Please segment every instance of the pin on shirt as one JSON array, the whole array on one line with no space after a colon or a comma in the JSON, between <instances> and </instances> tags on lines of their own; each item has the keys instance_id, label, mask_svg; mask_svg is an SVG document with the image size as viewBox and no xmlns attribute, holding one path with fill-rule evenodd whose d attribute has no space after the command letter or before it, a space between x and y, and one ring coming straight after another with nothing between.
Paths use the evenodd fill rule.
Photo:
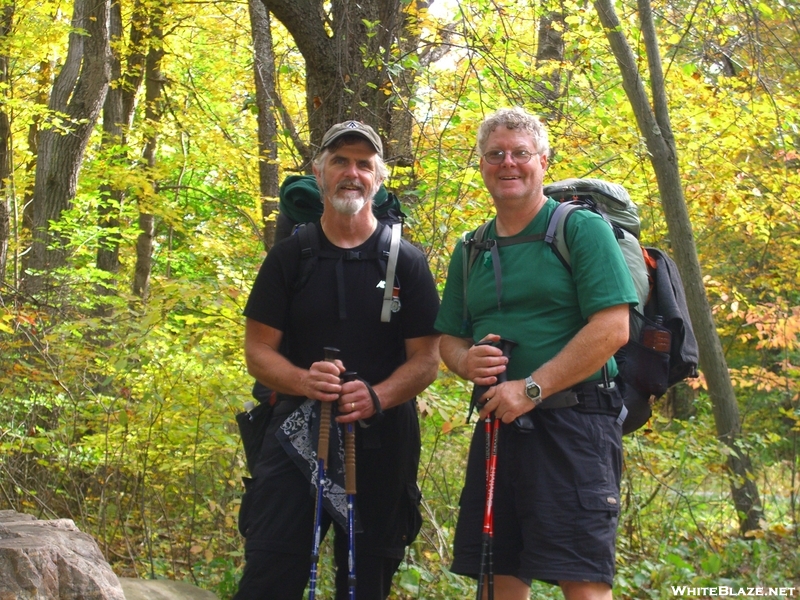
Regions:
<instances>
[{"instance_id":1,"label":"pin on shirt","mask_svg":"<svg viewBox=\"0 0 800 600\"><path fill-rule=\"evenodd\" d=\"M401 307L401 302L399 297L400 291L400 287L394 286L393 291L392 298L390 308L391 312L396 313L400 311ZM386 283L384 280L380 280L376 286L376 288L381 289L385 289Z\"/></svg>"}]
</instances>

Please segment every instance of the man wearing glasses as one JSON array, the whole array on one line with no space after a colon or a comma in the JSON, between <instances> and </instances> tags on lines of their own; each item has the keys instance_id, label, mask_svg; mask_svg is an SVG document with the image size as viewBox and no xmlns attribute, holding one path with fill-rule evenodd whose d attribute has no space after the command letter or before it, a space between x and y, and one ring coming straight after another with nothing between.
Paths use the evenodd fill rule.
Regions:
<instances>
[{"instance_id":1,"label":"man wearing glasses","mask_svg":"<svg viewBox=\"0 0 800 600\"><path fill-rule=\"evenodd\" d=\"M527 598L533 578L560 585L566 600L610 600L615 566L615 543L620 501L621 423L615 414L622 408L621 393L607 382L617 373L613 355L628 339L628 307L638 301L631 277L611 228L592 211L574 211L567 224L566 239L571 255L571 273L542 239L557 202L542 195L549 150L547 132L537 118L518 108L500 110L483 121L477 134L481 173L497 212L487 231L487 239L528 238L523 243L499 244L495 251L480 252L469 271L467 286L463 286L463 263L469 256L460 242L454 250L436 328L444 334L439 345L444 362L456 374L481 386L491 386L482 398L481 420L493 413L500 422L493 504L493 582L495 597L506 600ZM476 577L480 574L487 488L484 423L480 420L473 435L454 544L453 572ZM503 338L517 343L508 360L495 345ZM496 273L501 273L502 286L496 284ZM496 383L502 373L506 382Z\"/></svg>"}]
</instances>

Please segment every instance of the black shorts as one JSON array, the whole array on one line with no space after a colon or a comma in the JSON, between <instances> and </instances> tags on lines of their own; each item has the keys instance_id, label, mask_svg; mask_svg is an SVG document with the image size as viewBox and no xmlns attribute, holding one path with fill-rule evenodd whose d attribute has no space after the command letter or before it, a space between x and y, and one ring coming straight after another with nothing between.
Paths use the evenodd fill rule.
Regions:
<instances>
[{"instance_id":1,"label":"black shorts","mask_svg":"<svg viewBox=\"0 0 800 600\"><path fill-rule=\"evenodd\" d=\"M496 482L494 500L494 574L515 576L528 583L534 579L555 583L562 581L604 582L612 586L615 569L615 544L620 502L619 495L622 459L621 427L613 415L589 414L570 408L532 411L534 431L520 434L512 425L501 425L499 432ZM454 543L454 561L451 568L455 573L476 577L480 570L483 519L486 494L484 422L479 422L472 440Z\"/></svg>"}]
</instances>

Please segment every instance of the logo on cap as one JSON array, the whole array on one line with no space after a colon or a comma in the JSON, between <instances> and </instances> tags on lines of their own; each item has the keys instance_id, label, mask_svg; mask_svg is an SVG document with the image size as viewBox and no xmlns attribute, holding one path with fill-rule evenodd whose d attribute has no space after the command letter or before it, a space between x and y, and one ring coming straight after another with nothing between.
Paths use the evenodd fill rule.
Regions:
<instances>
[{"instance_id":1,"label":"logo on cap","mask_svg":"<svg viewBox=\"0 0 800 600\"><path fill-rule=\"evenodd\" d=\"M354 120L351 120L333 125L325 134L322 139L321 148L325 148L341 136L349 134L354 134L362 137L370 143L381 156L383 155L383 147L380 138L373 128L361 122Z\"/></svg>"}]
</instances>

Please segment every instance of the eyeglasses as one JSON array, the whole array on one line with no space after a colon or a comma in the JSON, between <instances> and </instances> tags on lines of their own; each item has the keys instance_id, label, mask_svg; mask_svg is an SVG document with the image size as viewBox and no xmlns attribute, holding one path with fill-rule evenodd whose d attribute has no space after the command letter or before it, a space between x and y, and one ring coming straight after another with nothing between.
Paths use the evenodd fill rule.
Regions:
<instances>
[{"instance_id":1,"label":"eyeglasses","mask_svg":"<svg viewBox=\"0 0 800 600\"><path fill-rule=\"evenodd\" d=\"M484 160L491 165L498 165L504 162L505 158L509 153L502 150L494 150L488 152L483 155ZM528 163L535 154L527 150L515 150L510 153L512 159L515 164L523 164Z\"/></svg>"}]
</instances>

